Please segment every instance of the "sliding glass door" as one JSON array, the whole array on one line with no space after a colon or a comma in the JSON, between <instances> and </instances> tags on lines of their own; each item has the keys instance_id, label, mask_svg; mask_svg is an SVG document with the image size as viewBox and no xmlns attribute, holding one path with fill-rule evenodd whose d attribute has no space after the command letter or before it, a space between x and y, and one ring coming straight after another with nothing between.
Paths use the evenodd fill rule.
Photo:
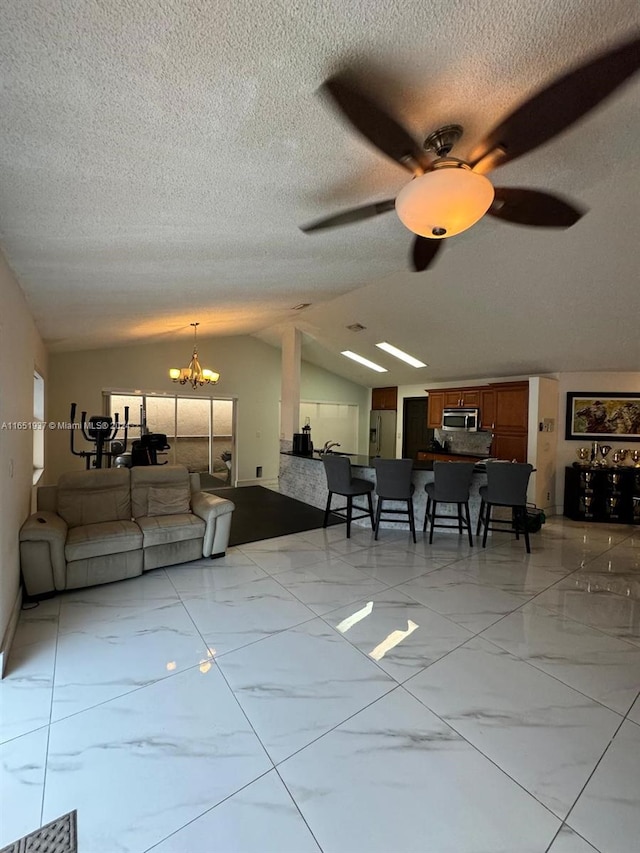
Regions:
<instances>
[{"instance_id":1,"label":"sliding glass door","mask_svg":"<svg viewBox=\"0 0 640 853\"><path fill-rule=\"evenodd\" d=\"M159 461L185 465L191 472L212 475L216 478L216 485L233 485L234 458L234 400L143 394L138 395L110 392L105 394L105 413L113 415L119 411L120 421L124 420L124 407L129 406L129 421L133 426L129 430L129 450L132 441L139 438L144 427L149 432L166 434L170 450L159 456Z\"/></svg>"}]
</instances>

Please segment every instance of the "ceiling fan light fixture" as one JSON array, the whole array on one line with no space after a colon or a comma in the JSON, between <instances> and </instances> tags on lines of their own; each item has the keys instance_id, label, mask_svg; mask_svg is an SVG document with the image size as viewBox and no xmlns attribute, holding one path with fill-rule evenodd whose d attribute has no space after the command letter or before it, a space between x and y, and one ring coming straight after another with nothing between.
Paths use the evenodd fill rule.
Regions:
<instances>
[{"instance_id":1,"label":"ceiling fan light fixture","mask_svg":"<svg viewBox=\"0 0 640 853\"><path fill-rule=\"evenodd\" d=\"M398 216L404 225L414 233L427 238L436 239L453 236L466 230L474 224L487 212L493 201L495 193L492 184L486 177L471 170L467 164L452 159L442 161L441 165L435 164L433 170L414 179L399 192L395 204Z\"/></svg>"}]
</instances>

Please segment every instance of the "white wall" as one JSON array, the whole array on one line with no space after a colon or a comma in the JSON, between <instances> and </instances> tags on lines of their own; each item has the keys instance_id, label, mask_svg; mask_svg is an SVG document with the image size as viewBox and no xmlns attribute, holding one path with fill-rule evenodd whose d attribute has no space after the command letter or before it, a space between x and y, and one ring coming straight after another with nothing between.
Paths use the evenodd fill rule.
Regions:
<instances>
[{"instance_id":1,"label":"white wall","mask_svg":"<svg viewBox=\"0 0 640 853\"><path fill-rule=\"evenodd\" d=\"M371 389L354 383L307 362L302 361L300 399L309 402L346 403L358 406L358 447L353 448L353 452L368 453L368 435ZM319 436L314 435L313 424L312 420L312 439L315 447L319 446Z\"/></svg>"},{"instance_id":2,"label":"white wall","mask_svg":"<svg viewBox=\"0 0 640 853\"><path fill-rule=\"evenodd\" d=\"M55 421L68 421L71 401L78 403L78 413L85 409L89 415L102 413L102 390L107 389L152 391L201 397L237 398L236 450L238 484L255 481L257 466L262 467L264 480L276 480L279 469L280 400L281 354L279 350L253 337L237 336L220 338L199 338L198 348L201 365L220 371L221 379L215 387L195 390L172 382L168 377L168 367L186 365L190 359L191 341L186 338L176 341L80 352L52 354L50 360L50 390L46 418ZM369 390L303 362L301 370L301 397L321 401L363 403ZM84 467L84 460L70 455L68 431L54 431L47 435L50 464L47 468L47 482L56 482L62 472ZM77 443L79 449L87 446L81 439Z\"/></svg>"},{"instance_id":3,"label":"white wall","mask_svg":"<svg viewBox=\"0 0 640 853\"><path fill-rule=\"evenodd\" d=\"M4 259L0 254L0 294L2 309L0 317L0 426L15 422L33 422L33 372L35 368L45 380L45 395L47 391L47 360L46 351L37 331L24 295ZM8 640L7 633L19 596L19 528L30 513L33 472L33 436L30 430L0 429L0 643ZM2 644L0 650L6 651Z\"/></svg>"},{"instance_id":4,"label":"white wall","mask_svg":"<svg viewBox=\"0 0 640 853\"><path fill-rule=\"evenodd\" d=\"M551 514L556 513L556 462L559 427L558 411L559 407L559 385L558 380L546 377L530 377L529 384L528 459L533 465L535 470L531 478L528 499ZM551 426L553 431L546 431L545 426ZM543 431L539 430L542 423Z\"/></svg>"}]
</instances>

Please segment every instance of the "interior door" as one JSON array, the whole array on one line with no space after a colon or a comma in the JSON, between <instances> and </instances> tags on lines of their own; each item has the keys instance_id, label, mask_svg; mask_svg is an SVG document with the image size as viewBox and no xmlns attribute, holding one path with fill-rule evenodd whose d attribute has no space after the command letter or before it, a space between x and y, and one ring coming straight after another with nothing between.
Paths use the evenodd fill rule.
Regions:
<instances>
[{"instance_id":1,"label":"interior door","mask_svg":"<svg viewBox=\"0 0 640 853\"><path fill-rule=\"evenodd\" d=\"M417 453L422 450L427 450L429 443L433 437L433 430L427 426L428 410L428 398L423 396L418 398L405 398L403 406L403 437L402 452L403 458L416 459Z\"/></svg>"}]
</instances>

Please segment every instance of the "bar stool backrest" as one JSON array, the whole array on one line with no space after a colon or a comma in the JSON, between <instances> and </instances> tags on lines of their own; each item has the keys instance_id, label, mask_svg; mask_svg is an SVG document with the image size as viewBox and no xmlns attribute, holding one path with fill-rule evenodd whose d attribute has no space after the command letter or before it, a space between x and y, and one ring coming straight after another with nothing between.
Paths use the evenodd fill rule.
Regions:
<instances>
[{"instance_id":1,"label":"bar stool backrest","mask_svg":"<svg viewBox=\"0 0 640 853\"><path fill-rule=\"evenodd\" d=\"M456 462L434 461L433 465L434 479L433 500L445 503L463 503L469 500L470 485L475 465L473 462Z\"/></svg>"},{"instance_id":2,"label":"bar stool backrest","mask_svg":"<svg viewBox=\"0 0 640 853\"><path fill-rule=\"evenodd\" d=\"M490 504L509 506L525 506L527 499L527 489L533 466L527 463L487 462L486 466L487 478L487 489L485 499Z\"/></svg>"},{"instance_id":3,"label":"bar stool backrest","mask_svg":"<svg viewBox=\"0 0 640 853\"><path fill-rule=\"evenodd\" d=\"M351 476L351 464L349 458L344 456L326 454L322 457L326 474L328 490L337 494L346 494L350 489L352 477Z\"/></svg>"},{"instance_id":4,"label":"bar stool backrest","mask_svg":"<svg viewBox=\"0 0 640 853\"><path fill-rule=\"evenodd\" d=\"M376 493L382 497L393 500L408 500L412 494L411 483L413 464L413 459L397 459L393 460L379 459L374 459L373 464L376 474Z\"/></svg>"}]
</instances>

